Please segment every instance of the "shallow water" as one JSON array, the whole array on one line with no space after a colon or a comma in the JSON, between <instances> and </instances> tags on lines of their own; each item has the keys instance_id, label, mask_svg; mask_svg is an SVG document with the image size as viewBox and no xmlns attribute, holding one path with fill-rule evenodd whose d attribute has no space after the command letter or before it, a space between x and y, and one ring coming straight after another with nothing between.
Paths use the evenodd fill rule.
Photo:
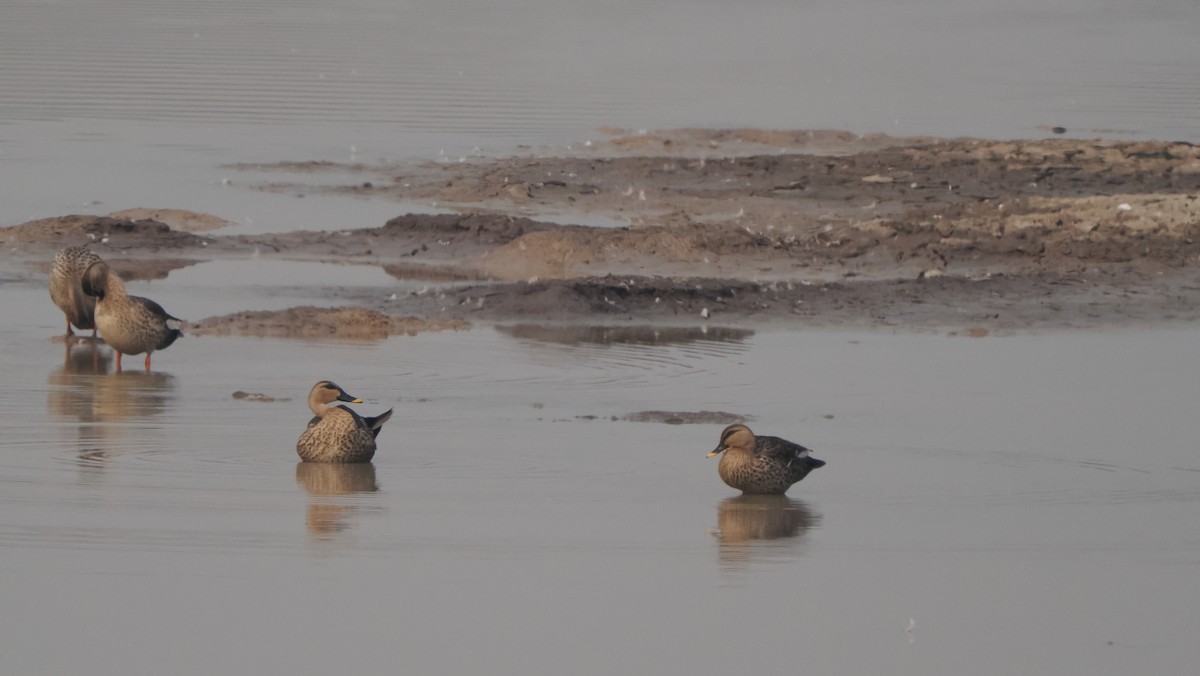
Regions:
<instances>
[{"instance_id":1,"label":"shallow water","mask_svg":"<svg viewBox=\"0 0 1200 676\"><path fill-rule=\"evenodd\" d=\"M863 133L1040 137L1059 125L1071 136L1200 140L1200 45L1192 37L1200 12L1194 0L1092 2L1088 0L810 2L677 0L667 2L549 3L544 0L394 3L377 0L168 3L149 0L6 1L0 35L0 226L63 213L108 212L131 207L170 207L215 213L250 231L376 226L395 214L435 205L399 205L341 197L316 200L242 190L239 183L262 178L220 168L227 163L291 160L374 161L417 158L453 161L475 155L507 154L524 145L562 146L600 137L600 126L640 129L727 126L848 129Z\"/></svg>"},{"instance_id":2,"label":"shallow water","mask_svg":"<svg viewBox=\"0 0 1200 676\"><path fill-rule=\"evenodd\" d=\"M1200 468L1195 452L1196 327L991 337L769 330L707 326L663 328L506 326L367 342L328 343L188 336L155 357L150 375L135 356L117 376L109 350L50 342L63 326L38 274L0 269L4 305L0 440L0 674L433 672L506 674L721 673L1079 674L1188 673L1200 660L1197 644ZM241 189L261 176L222 168L232 162L440 160L597 138L596 127L754 126L1003 137L1043 135L1038 125L1065 125L1069 135L1198 140L1196 5L1189 0L1151 2L857 3L418 3L170 2L6 2L0 32L0 226L63 213L102 213L135 206L185 208L227 217L240 232L377 226L402 211L438 208L339 197L305 198ZM331 301L331 287L349 295L406 293L433 281L392 279L377 268L224 260L173 271L166 279L129 284L183 318ZM638 411L720 411L753 416L753 428L803 442L829 463L780 500L743 500L719 481L710 451L721 427L623 421ZM396 407L374 464L344 468L299 465L293 446L309 415L302 398L317 379L332 378L363 399L366 414ZM233 399L236 389L282 398L269 403Z\"/></svg>"},{"instance_id":3,"label":"shallow water","mask_svg":"<svg viewBox=\"0 0 1200 676\"><path fill-rule=\"evenodd\" d=\"M7 673L323 673L354 670L514 674L655 672L854 673L1185 673L1200 657L1192 630L1200 619L1195 570L1200 561L1200 464L1195 455L1195 329L1058 333L974 339L941 335L762 330L697 326L666 329L511 326L365 342L330 343L188 336L154 358L155 371L114 373L108 349L52 343L61 319L37 279L3 284L9 319L0 329L6 352L0 485L0 593L12 611L0 615L0 669ZM706 455L722 425L675 425L612 420L644 410L715 411L753 415L752 427L803 442L829 463L779 500L743 500L721 483ZM373 413L395 406L374 463L356 468L297 464L293 446L309 415L303 400L313 381L333 377ZM173 311L192 317L192 301L210 289L184 278L145 284ZM272 402L235 400L236 389L291 399Z\"/></svg>"}]
</instances>

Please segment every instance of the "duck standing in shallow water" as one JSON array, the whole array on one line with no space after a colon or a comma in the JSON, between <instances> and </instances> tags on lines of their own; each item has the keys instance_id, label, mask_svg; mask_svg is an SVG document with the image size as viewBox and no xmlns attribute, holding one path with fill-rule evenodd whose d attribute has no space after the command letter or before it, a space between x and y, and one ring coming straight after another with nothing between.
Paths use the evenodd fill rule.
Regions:
<instances>
[{"instance_id":1,"label":"duck standing in shallow water","mask_svg":"<svg viewBox=\"0 0 1200 676\"><path fill-rule=\"evenodd\" d=\"M64 312L67 324L65 337L73 337L72 325L81 330L92 330L92 338L96 338L96 327L94 321L96 299L83 292L82 279L89 266L102 260L97 254L83 247L68 247L58 251L53 258L49 278L49 290L52 301Z\"/></svg>"},{"instance_id":2,"label":"duck standing in shallow water","mask_svg":"<svg viewBox=\"0 0 1200 676\"><path fill-rule=\"evenodd\" d=\"M748 494L783 494L795 483L800 481L813 470L825 466L825 462L811 456L808 448L776 437L756 435L744 424L732 424L722 431L719 444L707 457L724 453L718 465L719 475L725 483Z\"/></svg>"},{"instance_id":3,"label":"duck standing in shallow water","mask_svg":"<svg viewBox=\"0 0 1200 676\"><path fill-rule=\"evenodd\" d=\"M141 297L128 295L120 278L111 272L108 265L102 261L97 261L89 266L83 276L82 287L85 293L96 298L94 318L96 327L105 341L116 353L116 370L121 371L121 355L145 353L145 369L150 371L152 351L166 349L183 334L179 329L168 327L167 320L182 321L166 312L157 302Z\"/></svg>"},{"instance_id":4,"label":"duck standing in shallow water","mask_svg":"<svg viewBox=\"0 0 1200 676\"><path fill-rule=\"evenodd\" d=\"M392 408L378 416L365 418L343 405L328 406L333 402L363 403L360 399L350 395L337 385L329 381L319 381L310 391L308 405L315 415L297 442L297 452L304 462L350 463L371 461L376 450L376 438L383 425L392 415Z\"/></svg>"}]
</instances>

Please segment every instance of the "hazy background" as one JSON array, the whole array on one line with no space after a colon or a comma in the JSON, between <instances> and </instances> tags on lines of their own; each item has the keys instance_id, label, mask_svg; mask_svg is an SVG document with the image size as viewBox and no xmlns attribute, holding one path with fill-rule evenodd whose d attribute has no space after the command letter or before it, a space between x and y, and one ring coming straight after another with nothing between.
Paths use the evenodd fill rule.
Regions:
<instances>
[{"instance_id":1,"label":"hazy background","mask_svg":"<svg viewBox=\"0 0 1200 676\"><path fill-rule=\"evenodd\" d=\"M278 219L272 230L290 227L278 204L257 207L213 189L226 177L213 169L222 162L292 159L370 160L412 157L446 158L510 152L521 144L568 144L594 137L601 126L643 129L688 126L749 126L779 128L839 128L860 132L1007 137L1046 136L1046 127L1065 126L1070 136L1198 140L1200 121L1200 5L1192 0L1011 0L965 3L956 1L708 0L565 2L558 0L393 2L386 0L295 1L2 0L0 15L0 225L67 212L156 205L209 210L233 219Z\"/></svg>"}]
</instances>

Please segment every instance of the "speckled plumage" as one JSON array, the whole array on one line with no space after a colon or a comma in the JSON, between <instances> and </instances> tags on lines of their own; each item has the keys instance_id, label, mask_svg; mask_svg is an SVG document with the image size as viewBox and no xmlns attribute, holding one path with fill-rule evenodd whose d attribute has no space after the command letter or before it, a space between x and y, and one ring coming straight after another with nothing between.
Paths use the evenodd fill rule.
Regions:
<instances>
[{"instance_id":1,"label":"speckled plumage","mask_svg":"<svg viewBox=\"0 0 1200 676\"><path fill-rule=\"evenodd\" d=\"M345 406L328 406L333 401L361 402L330 381L319 381L310 392L308 403L315 416L298 440L296 450L301 459L306 462L346 463L367 462L372 459L376 450L376 439L383 424L392 416L392 408L378 416L365 418Z\"/></svg>"},{"instance_id":2,"label":"speckled plumage","mask_svg":"<svg viewBox=\"0 0 1200 676\"><path fill-rule=\"evenodd\" d=\"M52 300L64 313L67 324L65 336L73 336L72 325L81 330L92 330L94 338L96 331L94 316L96 299L84 293L81 284L84 273L92 264L102 260L97 254L83 247L67 247L56 252L52 262L49 277L49 292Z\"/></svg>"},{"instance_id":3,"label":"speckled plumage","mask_svg":"<svg viewBox=\"0 0 1200 676\"><path fill-rule=\"evenodd\" d=\"M824 466L825 462L811 456L809 449L777 437L757 436L745 425L735 424L729 426L722 432L718 446L708 456L724 453L718 465L718 473L725 483L748 494L783 494L795 483L803 479L813 470Z\"/></svg>"},{"instance_id":4,"label":"speckled plumage","mask_svg":"<svg viewBox=\"0 0 1200 676\"><path fill-rule=\"evenodd\" d=\"M85 293L96 298L95 324L105 342L117 353L117 369L121 370L121 355L146 353L145 366L149 371L152 352L166 348L184 334L179 330L168 326L168 320L182 321L168 313L156 302L142 297L128 295L120 278L111 272L107 264L101 261L89 265L82 279L82 287Z\"/></svg>"}]
</instances>

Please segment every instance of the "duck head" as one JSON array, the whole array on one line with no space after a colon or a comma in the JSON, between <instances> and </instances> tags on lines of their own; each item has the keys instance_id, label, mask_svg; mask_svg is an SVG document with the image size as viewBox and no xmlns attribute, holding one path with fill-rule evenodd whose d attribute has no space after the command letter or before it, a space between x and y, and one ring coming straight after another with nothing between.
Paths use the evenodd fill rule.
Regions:
<instances>
[{"instance_id":1,"label":"duck head","mask_svg":"<svg viewBox=\"0 0 1200 676\"><path fill-rule=\"evenodd\" d=\"M362 400L349 394L336 384L330 381L320 381L314 385L310 392L308 402L311 409L319 415L327 408L328 404L337 401L352 403L362 403Z\"/></svg>"},{"instance_id":2,"label":"duck head","mask_svg":"<svg viewBox=\"0 0 1200 676\"><path fill-rule=\"evenodd\" d=\"M746 450L754 450L756 443L756 437L748 427L741 423L728 426L721 434L719 445L705 457L713 457L730 448Z\"/></svg>"},{"instance_id":3,"label":"duck head","mask_svg":"<svg viewBox=\"0 0 1200 676\"><path fill-rule=\"evenodd\" d=\"M102 261L98 261L91 264L85 271L81 279L81 286L84 293L89 296L102 300L108 292L110 271L108 264Z\"/></svg>"}]
</instances>

